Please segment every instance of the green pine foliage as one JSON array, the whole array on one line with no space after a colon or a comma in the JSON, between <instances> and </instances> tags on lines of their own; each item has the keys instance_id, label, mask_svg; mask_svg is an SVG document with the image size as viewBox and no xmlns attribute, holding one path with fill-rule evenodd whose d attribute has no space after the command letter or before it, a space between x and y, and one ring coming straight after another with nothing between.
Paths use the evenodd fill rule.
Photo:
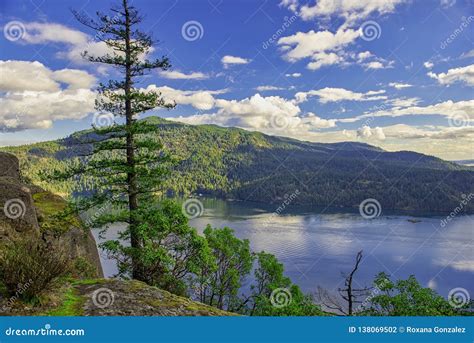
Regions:
<instances>
[{"instance_id":1,"label":"green pine foliage","mask_svg":"<svg viewBox=\"0 0 474 343\"><path fill-rule=\"evenodd\" d=\"M137 28L142 20L137 10L125 0L121 0L118 6L111 9L110 15L98 12L97 19L92 19L81 13L73 12L79 21L96 32L96 38L105 43L110 51L101 56L94 56L87 51L83 51L83 57L91 62L102 64L116 69L120 77L99 85L95 108L99 114L113 119L107 126L99 127L94 123L91 135L80 142L80 146L88 145L89 151L83 151L70 161L64 170L55 170L50 177L57 180L82 180L86 181L93 180L91 188L84 187L87 192L87 197L83 197L74 204L74 211L84 211L90 209L97 209L96 213L89 225L107 228L110 223L120 222L129 224L124 234L131 246L123 246L117 241L109 243L108 250L114 254L122 254L124 259L131 258L130 272L135 279L146 281L147 271L143 261L143 249L148 243L149 237L141 233L139 227L150 203L155 200L155 195L160 192L163 178L167 171L170 160L163 152L161 141L152 138L158 127L145 121L138 121L137 117L142 113L157 108L173 108L174 104L167 103L158 92L141 90L137 85L139 78L154 70L166 70L171 66L167 58L151 60L147 58L153 44L152 37ZM113 207L113 211L98 211L105 206Z\"/></svg>"}]
</instances>

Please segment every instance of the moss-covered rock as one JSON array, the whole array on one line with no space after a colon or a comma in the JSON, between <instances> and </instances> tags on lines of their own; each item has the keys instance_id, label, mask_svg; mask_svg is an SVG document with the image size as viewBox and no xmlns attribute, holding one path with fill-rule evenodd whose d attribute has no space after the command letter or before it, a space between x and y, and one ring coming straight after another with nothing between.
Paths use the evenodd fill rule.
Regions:
<instances>
[{"instance_id":1,"label":"moss-covered rock","mask_svg":"<svg viewBox=\"0 0 474 343\"><path fill-rule=\"evenodd\" d=\"M65 215L63 213L67 206L66 201L59 196L43 190L36 187L33 195L34 205L38 214L38 219L40 228L43 238L53 243L66 249L75 267L78 267L76 271L77 276L96 277L102 277L103 273L95 240L90 230L85 228L80 218L72 214Z\"/></svg>"},{"instance_id":2,"label":"moss-covered rock","mask_svg":"<svg viewBox=\"0 0 474 343\"><path fill-rule=\"evenodd\" d=\"M15 305L8 309L5 306L5 301L0 301L0 315L35 315L58 316L231 316L236 314L228 312L182 297L174 295L168 292L135 280L101 279L92 279L77 281L69 281L42 297L40 303L35 306L17 301Z\"/></svg>"},{"instance_id":3,"label":"moss-covered rock","mask_svg":"<svg viewBox=\"0 0 474 343\"><path fill-rule=\"evenodd\" d=\"M65 200L59 196L36 188L37 192L33 193L34 206L35 206L41 231L44 232L48 231L59 235L65 233L72 227L83 228L83 225L80 219L74 215L61 215L61 212L65 210L67 206L67 204Z\"/></svg>"},{"instance_id":4,"label":"moss-covered rock","mask_svg":"<svg viewBox=\"0 0 474 343\"><path fill-rule=\"evenodd\" d=\"M67 207L67 202L62 198L37 186L23 183L18 168L18 160L14 155L1 152L0 157L0 204L3 208L0 212L0 245L2 241L19 239L27 235L33 234L54 246L59 246L65 249L74 265L78 267L74 274L79 277L102 277L103 273L95 240L91 232L85 228L80 218L72 214L66 215L62 214Z\"/></svg>"}]
</instances>

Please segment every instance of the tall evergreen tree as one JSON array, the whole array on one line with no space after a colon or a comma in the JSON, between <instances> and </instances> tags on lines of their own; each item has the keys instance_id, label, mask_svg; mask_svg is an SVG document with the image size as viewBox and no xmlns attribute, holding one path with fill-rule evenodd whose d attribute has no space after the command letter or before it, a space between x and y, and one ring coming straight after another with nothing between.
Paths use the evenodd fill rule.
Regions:
<instances>
[{"instance_id":1,"label":"tall evergreen tree","mask_svg":"<svg viewBox=\"0 0 474 343\"><path fill-rule=\"evenodd\" d=\"M121 0L120 6L110 8L113 15L97 12L97 19L92 19L81 13L72 11L79 21L96 32L95 38L107 46L108 52L101 56L94 56L87 51L83 51L83 57L90 61L117 68L121 78L99 84L96 108L99 115L114 117L108 126L93 125L94 134L88 135L85 144L91 144L92 149L86 163L80 161L63 176L68 177L80 175L97 178L99 186L93 190L88 198L76 203L75 210L95 209L90 225L104 227L115 222L124 222L129 225L120 237L130 241L130 246L122 244L118 241L107 242L104 246L109 251L131 260L130 276L136 279L146 281L144 261L141 250L145 244L143 236L139 231L140 217L160 190L160 186L170 160L162 151L162 144L152 133L157 130L157 126L138 119L139 114L157 108L173 108L175 104L167 103L160 93L137 88L137 83L140 77L155 69L166 70L171 66L167 57L151 60L147 58L154 42L150 36L137 28L143 18L127 0Z\"/></svg>"}]
</instances>

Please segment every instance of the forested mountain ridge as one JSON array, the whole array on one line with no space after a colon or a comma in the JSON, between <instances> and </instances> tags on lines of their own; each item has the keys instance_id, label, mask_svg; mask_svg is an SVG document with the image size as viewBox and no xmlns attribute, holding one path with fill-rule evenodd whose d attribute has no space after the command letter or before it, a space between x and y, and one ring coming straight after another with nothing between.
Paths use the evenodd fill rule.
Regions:
<instances>
[{"instance_id":1,"label":"forested mountain ridge","mask_svg":"<svg viewBox=\"0 0 474 343\"><path fill-rule=\"evenodd\" d=\"M409 151L389 152L363 143L349 142L327 144L307 142L233 128L224 128L213 125L203 125L193 126L154 117L144 119L159 126L159 137L168 153L174 158L176 163L170 176L166 181L163 190L170 194L187 195L193 193L201 193L220 197L279 204L290 194L298 190L298 195L292 199L292 204L309 204L317 206L356 207L366 198L376 198L384 209L408 210L428 212L450 212L459 205L465 195L474 193L474 169L429 156ZM63 169L70 163L78 158L91 150L91 144L83 144L96 138L92 130L84 130L60 140L0 149L16 154L20 159L25 177L49 190L63 195L88 188L94 180L81 178L75 182L47 182L40 179L39 172L55 169ZM474 213L474 204L469 203L463 207L462 212Z\"/></svg>"}]
</instances>

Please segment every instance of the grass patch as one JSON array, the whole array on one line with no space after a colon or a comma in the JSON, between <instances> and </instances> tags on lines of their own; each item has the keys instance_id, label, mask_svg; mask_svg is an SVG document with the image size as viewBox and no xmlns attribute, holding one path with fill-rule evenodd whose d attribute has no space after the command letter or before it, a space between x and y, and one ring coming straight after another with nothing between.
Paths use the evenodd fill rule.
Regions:
<instances>
[{"instance_id":1,"label":"grass patch","mask_svg":"<svg viewBox=\"0 0 474 343\"><path fill-rule=\"evenodd\" d=\"M92 285L103 284L107 283L108 280L106 279L86 279L84 280L78 280L73 282L73 285Z\"/></svg>"},{"instance_id":2,"label":"grass patch","mask_svg":"<svg viewBox=\"0 0 474 343\"><path fill-rule=\"evenodd\" d=\"M86 300L85 297L81 297L73 287L70 287L64 295L63 301L61 305L57 308L47 312L42 315L51 316L79 316L83 315L82 307Z\"/></svg>"},{"instance_id":3,"label":"grass patch","mask_svg":"<svg viewBox=\"0 0 474 343\"><path fill-rule=\"evenodd\" d=\"M66 201L59 196L48 192L41 192L33 195L34 204L39 213L39 222L41 231L51 231L60 234L68 231L71 226L82 228L83 225L80 219L76 216L72 214L66 215L62 215L61 212L65 210L67 206Z\"/></svg>"}]
</instances>

